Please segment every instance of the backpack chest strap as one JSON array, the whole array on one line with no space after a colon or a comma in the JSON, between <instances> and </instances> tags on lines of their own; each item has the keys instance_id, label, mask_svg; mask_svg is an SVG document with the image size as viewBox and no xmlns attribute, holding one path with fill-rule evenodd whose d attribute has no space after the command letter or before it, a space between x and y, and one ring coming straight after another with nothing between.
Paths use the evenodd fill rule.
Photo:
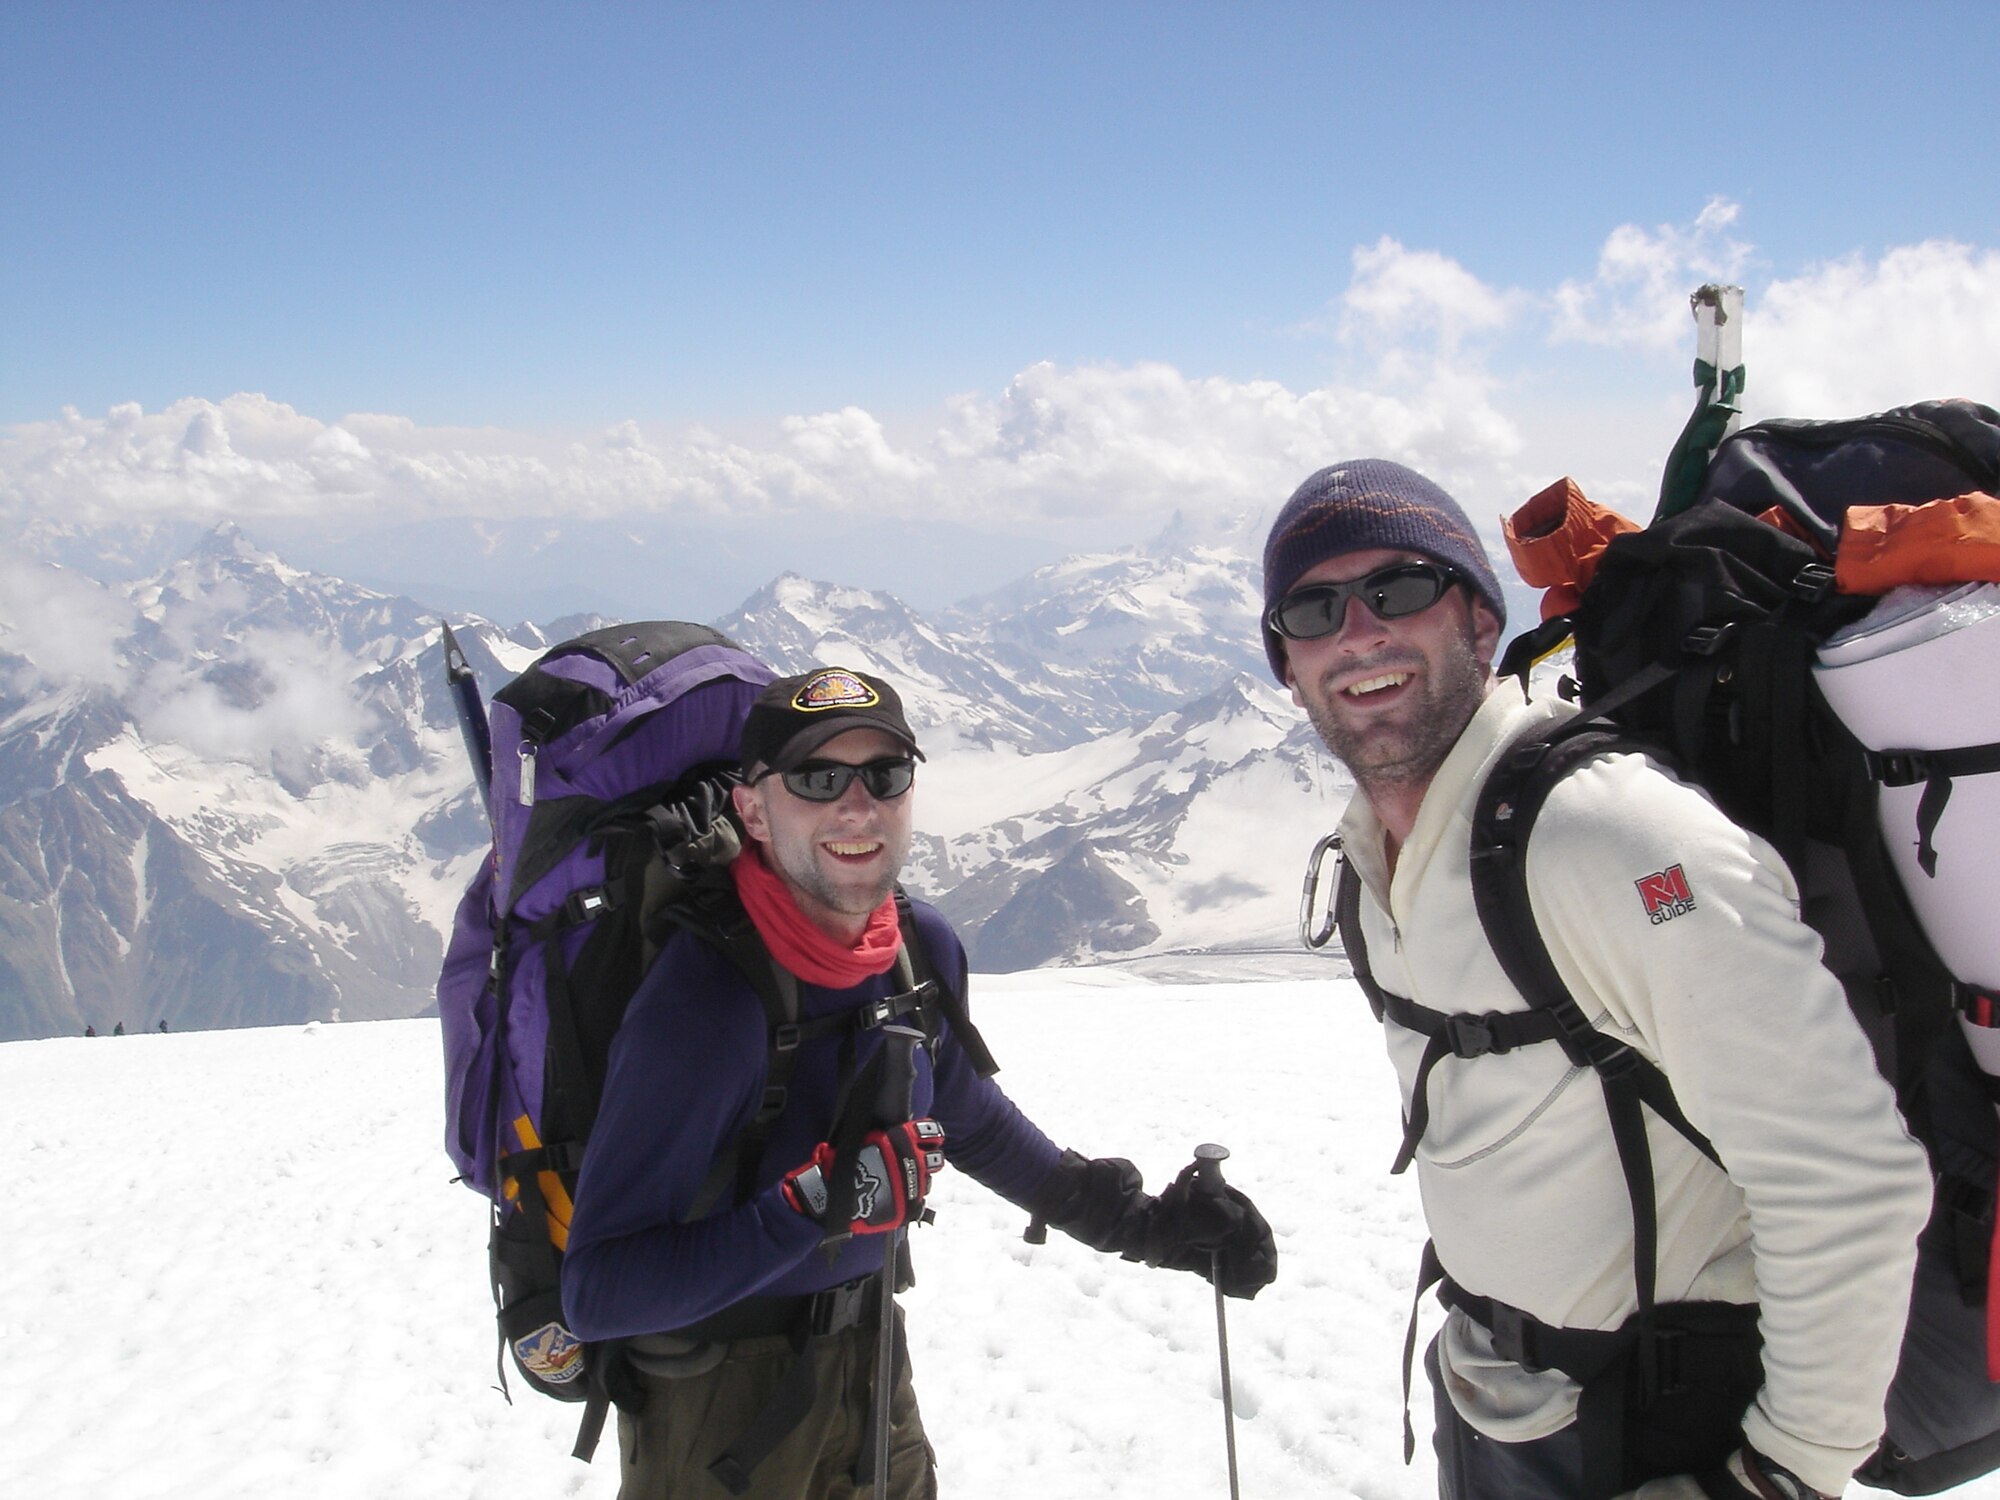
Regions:
<instances>
[{"instance_id":1,"label":"backpack chest strap","mask_svg":"<svg viewBox=\"0 0 2000 1500\"><path fill-rule=\"evenodd\" d=\"M1391 1169L1393 1175L1407 1170L1429 1124L1429 1081L1434 1067L1447 1055L1465 1059L1504 1054L1522 1046L1562 1039L1559 1017L1546 1010L1450 1014L1419 1005L1405 997L1379 990L1384 1020L1427 1037L1428 1041L1414 1080L1403 1141Z\"/></svg>"}]
</instances>

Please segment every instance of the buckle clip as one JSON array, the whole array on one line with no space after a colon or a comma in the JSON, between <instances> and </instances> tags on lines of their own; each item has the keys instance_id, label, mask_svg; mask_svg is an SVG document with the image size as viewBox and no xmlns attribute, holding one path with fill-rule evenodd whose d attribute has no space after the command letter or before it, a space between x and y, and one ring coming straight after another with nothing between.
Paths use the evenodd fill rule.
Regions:
<instances>
[{"instance_id":1,"label":"buckle clip","mask_svg":"<svg viewBox=\"0 0 2000 1500\"><path fill-rule=\"evenodd\" d=\"M1641 1334L1641 1363L1640 1378L1642 1406L1649 1406L1661 1398L1678 1394L1687 1389L1684 1352L1687 1346L1687 1330L1677 1328L1652 1326L1643 1328Z\"/></svg>"},{"instance_id":2,"label":"buckle clip","mask_svg":"<svg viewBox=\"0 0 2000 1500\"><path fill-rule=\"evenodd\" d=\"M1906 787L1930 780L1933 772L1933 761L1927 753L1922 751L1891 751L1871 755L1875 777L1888 787Z\"/></svg>"},{"instance_id":3,"label":"buckle clip","mask_svg":"<svg viewBox=\"0 0 2000 1500\"><path fill-rule=\"evenodd\" d=\"M1973 1025L1988 1029L2000 1028L2000 994L1961 982L1953 982L1953 1007L1960 1015Z\"/></svg>"},{"instance_id":4,"label":"buckle clip","mask_svg":"<svg viewBox=\"0 0 2000 1500\"><path fill-rule=\"evenodd\" d=\"M571 892L565 903L566 925L594 920L617 907L618 903L617 893L609 885L584 888Z\"/></svg>"},{"instance_id":5,"label":"buckle clip","mask_svg":"<svg viewBox=\"0 0 2000 1500\"><path fill-rule=\"evenodd\" d=\"M1683 641L1683 648L1688 654L1705 657L1713 657L1730 641L1737 629L1735 622L1727 622L1719 625L1703 625L1691 630Z\"/></svg>"},{"instance_id":6,"label":"buckle clip","mask_svg":"<svg viewBox=\"0 0 2000 1500\"><path fill-rule=\"evenodd\" d=\"M809 1311L808 1323L812 1337L823 1337L860 1323L866 1316L866 1301L875 1283L871 1278L828 1288L813 1296Z\"/></svg>"},{"instance_id":7,"label":"buckle clip","mask_svg":"<svg viewBox=\"0 0 2000 1500\"><path fill-rule=\"evenodd\" d=\"M1824 563L1810 562L1800 568L1789 584L1790 591L1796 596L1809 603L1818 603L1835 587L1836 577L1835 570Z\"/></svg>"},{"instance_id":8,"label":"buckle clip","mask_svg":"<svg viewBox=\"0 0 2000 1500\"><path fill-rule=\"evenodd\" d=\"M1511 1051L1511 1046L1500 1039L1497 1027L1499 1013L1489 1012L1483 1015L1457 1014L1446 1017L1443 1029L1445 1038L1453 1054L1460 1058L1469 1059L1491 1054L1498 1055Z\"/></svg>"},{"instance_id":9,"label":"buckle clip","mask_svg":"<svg viewBox=\"0 0 2000 1500\"><path fill-rule=\"evenodd\" d=\"M1521 1309L1496 1301L1491 1302L1489 1332L1496 1353L1530 1373L1538 1373L1547 1368L1534 1359L1534 1328Z\"/></svg>"}]
</instances>

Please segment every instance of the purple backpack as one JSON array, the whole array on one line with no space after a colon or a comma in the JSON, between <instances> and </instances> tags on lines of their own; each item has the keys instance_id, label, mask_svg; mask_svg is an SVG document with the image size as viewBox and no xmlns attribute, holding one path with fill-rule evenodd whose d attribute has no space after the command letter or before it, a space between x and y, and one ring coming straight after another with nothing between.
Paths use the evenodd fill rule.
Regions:
<instances>
[{"instance_id":1,"label":"purple backpack","mask_svg":"<svg viewBox=\"0 0 2000 1500\"><path fill-rule=\"evenodd\" d=\"M490 724L493 849L462 898L438 983L447 1093L446 1147L466 1183L492 1201L491 1267L503 1343L531 1386L562 1399L589 1402L578 1456L594 1445L616 1361L596 1359L562 1322L559 1280L576 1176L597 1105L612 1036L681 899L714 881L741 845L727 808L743 721L756 695L776 674L712 628L677 622L648 622L604 629L555 646L494 696Z\"/></svg>"}]
</instances>

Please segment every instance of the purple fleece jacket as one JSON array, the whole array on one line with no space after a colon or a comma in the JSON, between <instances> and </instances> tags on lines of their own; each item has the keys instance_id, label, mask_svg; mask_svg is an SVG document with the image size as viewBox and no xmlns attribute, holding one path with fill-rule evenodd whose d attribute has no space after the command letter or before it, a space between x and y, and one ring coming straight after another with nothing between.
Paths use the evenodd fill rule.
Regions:
<instances>
[{"instance_id":1,"label":"purple fleece jacket","mask_svg":"<svg viewBox=\"0 0 2000 1500\"><path fill-rule=\"evenodd\" d=\"M802 1044L785 1110L775 1123L750 1199L724 1203L695 1223L682 1223L715 1158L752 1116L763 1092L769 1047L763 1005L729 960L697 938L682 933L671 940L636 993L612 1046L603 1098L578 1185L562 1280L564 1307L571 1330L588 1341L684 1328L748 1296L810 1293L880 1270L888 1235L856 1236L831 1261L820 1251L821 1227L786 1206L779 1185L785 1173L804 1162L831 1127L838 1082L839 1039L830 1037ZM1025 1204L1054 1166L1061 1152L990 1080L979 1078L946 1025L934 1065L927 1049L918 1048L914 1108L944 1126L948 1162L1013 1202ZM954 933L934 908L915 902L916 922L939 979L966 995L967 959ZM898 991L894 969L850 989L835 991L801 983L800 1010L807 1019L847 1010ZM858 1034L857 1067L882 1043L878 1031Z\"/></svg>"}]
</instances>

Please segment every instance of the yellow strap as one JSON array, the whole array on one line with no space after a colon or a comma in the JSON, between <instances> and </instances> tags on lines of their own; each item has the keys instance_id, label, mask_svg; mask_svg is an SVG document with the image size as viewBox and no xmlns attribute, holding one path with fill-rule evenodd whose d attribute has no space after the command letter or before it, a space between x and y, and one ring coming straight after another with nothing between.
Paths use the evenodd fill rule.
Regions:
<instances>
[{"instance_id":1,"label":"yellow strap","mask_svg":"<svg viewBox=\"0 0 2000 1500\"><path fill-rule=\"evenodd\" d=\"M547 1210L548 1229L551 1242L559 1250L565 1249L573 1209L572 1202L557 1173L545 1170L538 1173L537 1178ZM538 1149L542 1144L530 1118L524 1114L513 1123L520 1147L525 1150ZM519 1188L514 1178L503 1181L503 1193L511 1201L518 1197Z\"/></svg>"}]
</instances>

